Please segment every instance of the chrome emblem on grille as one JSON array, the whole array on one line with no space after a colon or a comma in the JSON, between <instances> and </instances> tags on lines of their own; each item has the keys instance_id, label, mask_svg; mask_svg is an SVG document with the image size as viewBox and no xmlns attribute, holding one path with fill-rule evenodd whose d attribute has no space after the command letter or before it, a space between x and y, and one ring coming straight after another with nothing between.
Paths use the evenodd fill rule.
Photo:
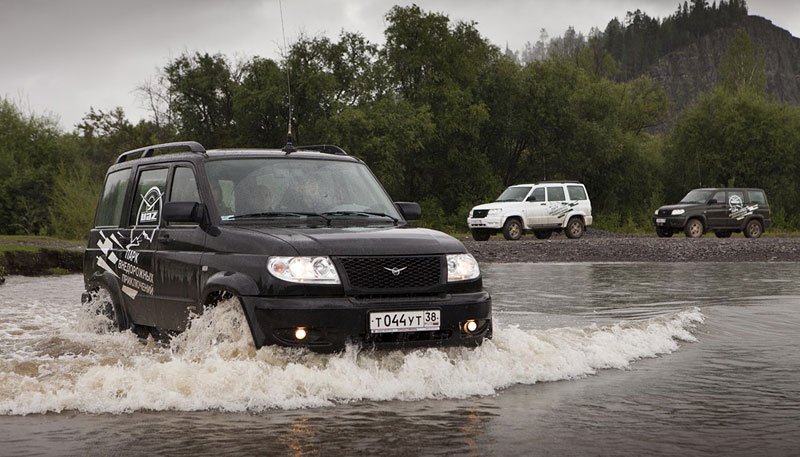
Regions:
<instances>
[{"instance_id":1,"label":"chrome emblem on grille","mask_svg":"<svg viewBox=\"0 0 800 457\"><path fill-rule=\"evenodd\" d=\"M401 272L408 268L407 267L399 268L392 268L384 267L384 269L390 272L395 276L399 276Z\"/></svg>"}]
</instances>

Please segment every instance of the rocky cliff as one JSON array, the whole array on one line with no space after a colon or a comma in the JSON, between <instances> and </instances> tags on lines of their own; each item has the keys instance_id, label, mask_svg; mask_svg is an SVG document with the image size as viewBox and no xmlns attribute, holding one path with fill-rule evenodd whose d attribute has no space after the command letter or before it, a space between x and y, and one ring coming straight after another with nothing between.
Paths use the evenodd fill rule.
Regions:
<instances>
[{"instance_id":1,"label":"rocky cliff","mask_svg":"<svg viewBox=\"0 0 800 457\"><path fill-rule=\"evenodd\" d=\"M718 67L721 59L727 50L738 28L742 28L748 32L754 44L764 52L766 61L767 93L779 101L794 104L800 104L800 38L793 37L790 32L774 25L771 21L759 16L749 16L740 23L732 27L717 30L702 37L692 44L663 57L649 68L646 73L664 88L671 101L672 113L671 118L688 106L701 94L713 88L718 80Z\"/></svg>"}]
</instances>

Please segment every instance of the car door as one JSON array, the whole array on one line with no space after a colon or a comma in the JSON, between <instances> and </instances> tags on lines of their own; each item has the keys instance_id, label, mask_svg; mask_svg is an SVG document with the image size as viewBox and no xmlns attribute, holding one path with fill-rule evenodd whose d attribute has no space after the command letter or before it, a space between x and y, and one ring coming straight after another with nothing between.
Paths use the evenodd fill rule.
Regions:
<instances>
[{"instance_id":1,"label":"car door","mask_svg":"<svg viewBox=\"0 0 800 457\"><path fill-rule=\"evenodd\" d=\"M201 259L207 234L197 223L187 223L163 222L156 238L155 275L155 297L157 311L162 328L181 330L185 327L189 311L200 312L199 305L200 288L199 284ZM166 200L170 202L201 202L195 170L190 163L181 163L172 167Z\"/></svg>"},{"instance_id":2,"label":"car door","mask_svg":"<svg viewBox=\"0 0 800 457\"><path fill-rule=\"evenodd\" d=\"M547 220L548 216L545 187L535 187L525 200L525 225L530 228L546 226L548 222Z\"/></svg>"},{"instance_id":3,"label":"car door","mask_svg":"<svg viewBox=\"0 0 800 457\"><path fill-rule=\"evenodd\" d=\"M168 167L163 165L152 165L138 169L126 236L124 241L125 247L124 257L117 262L123 294L129 299L132 306L127 307L129 314L135 323L152 326L159 326L159 321L155 306L154 293L154 255L156 247L155 238L159 230L163 200L167 185Z\"/></svg>"},{"instance_id":4,"label":"car door","mask_svg":"<svg viewBox=\"0 0 800 457\"><path fill-rule=\"evenodd\" d=\"M735 229L741 229L745 219L753 212L748 209L746 202L744 191L742 190L729 190L727 193L727 213L724 222L726 228Z\"/></svg>"},{"instance_id":5,"label":"car door","mask_svg":"<svg viewBox=\"0 0 800 457\"><path fill-rule=\"evenodd\" d=\"M726 198L726 193L723 189L714 193L707 203L705 211L706 218L707 230L727 229L729 225L728 208L728 202Z\"/></svg>"},{"instance_id":6,"label":"car door","mask_svg":"<svg viewBox=\"0 0 800 457\"><path fill-rule=\"evenodd\" d=\"M565 191L563 185L558 185L554 186L547 186L547 224L553 226L558 226L563 224L566 214L570 212L572 208L567 204Z\"/></svg>"}]
</instances>

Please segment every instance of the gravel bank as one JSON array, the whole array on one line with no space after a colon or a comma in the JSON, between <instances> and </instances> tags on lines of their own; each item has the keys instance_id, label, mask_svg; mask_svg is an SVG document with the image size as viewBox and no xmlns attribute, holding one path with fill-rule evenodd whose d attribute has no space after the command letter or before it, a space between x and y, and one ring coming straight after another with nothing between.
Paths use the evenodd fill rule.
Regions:
<instances>
[{"instance_id":1,"label":"gravel bank","mask_svg":"<svg viewBox=\"0 0 800 457\"><path fill-rule=\"evenodd\" d=\"M564 237L555 237L549 240L538 240L528 235L518 241L510 241L493 239L483 242L461 239L467 249L481 262L666 262L800 262L800 238L764 238L752 240L739 237L720 239L708 235L699 239L690 239L680 236L664 239L653 237L621 236L605 236L599 232L577 240L571 240Z\"/></svg>"}]
</instances>

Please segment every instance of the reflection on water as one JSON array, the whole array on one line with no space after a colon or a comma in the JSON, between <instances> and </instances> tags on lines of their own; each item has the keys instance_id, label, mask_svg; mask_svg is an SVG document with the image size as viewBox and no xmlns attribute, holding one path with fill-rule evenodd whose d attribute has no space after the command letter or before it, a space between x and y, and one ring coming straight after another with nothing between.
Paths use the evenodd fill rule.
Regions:
<instances>
[{"instance_id":1,"label":"reflection on water","mask_svg":"<svg viewBox=\"0 0 800 457\"><path fill-rule=\"evenodd\" d=\"M375 353L353 350L341 356L323 356L272 348L256 351L243 345L236 334L221 346L208 331L234 324L226 311L167 348L146 347L129 335L103 334L94 318L78 311L79 278L11 278L0 292L0 414L64 411L59 414L0 416L0 446L9 453L163 453L226 452L305 455L511 453L670 454L794 454L800 442L800 361L796 337L800 322L800 272L795 264L509 264L485 266L486 284L494 296L498 326L495 340L477 350L458 349ZM120 415L102 412L139 411Z\"/></svg>"}]
</instances>

